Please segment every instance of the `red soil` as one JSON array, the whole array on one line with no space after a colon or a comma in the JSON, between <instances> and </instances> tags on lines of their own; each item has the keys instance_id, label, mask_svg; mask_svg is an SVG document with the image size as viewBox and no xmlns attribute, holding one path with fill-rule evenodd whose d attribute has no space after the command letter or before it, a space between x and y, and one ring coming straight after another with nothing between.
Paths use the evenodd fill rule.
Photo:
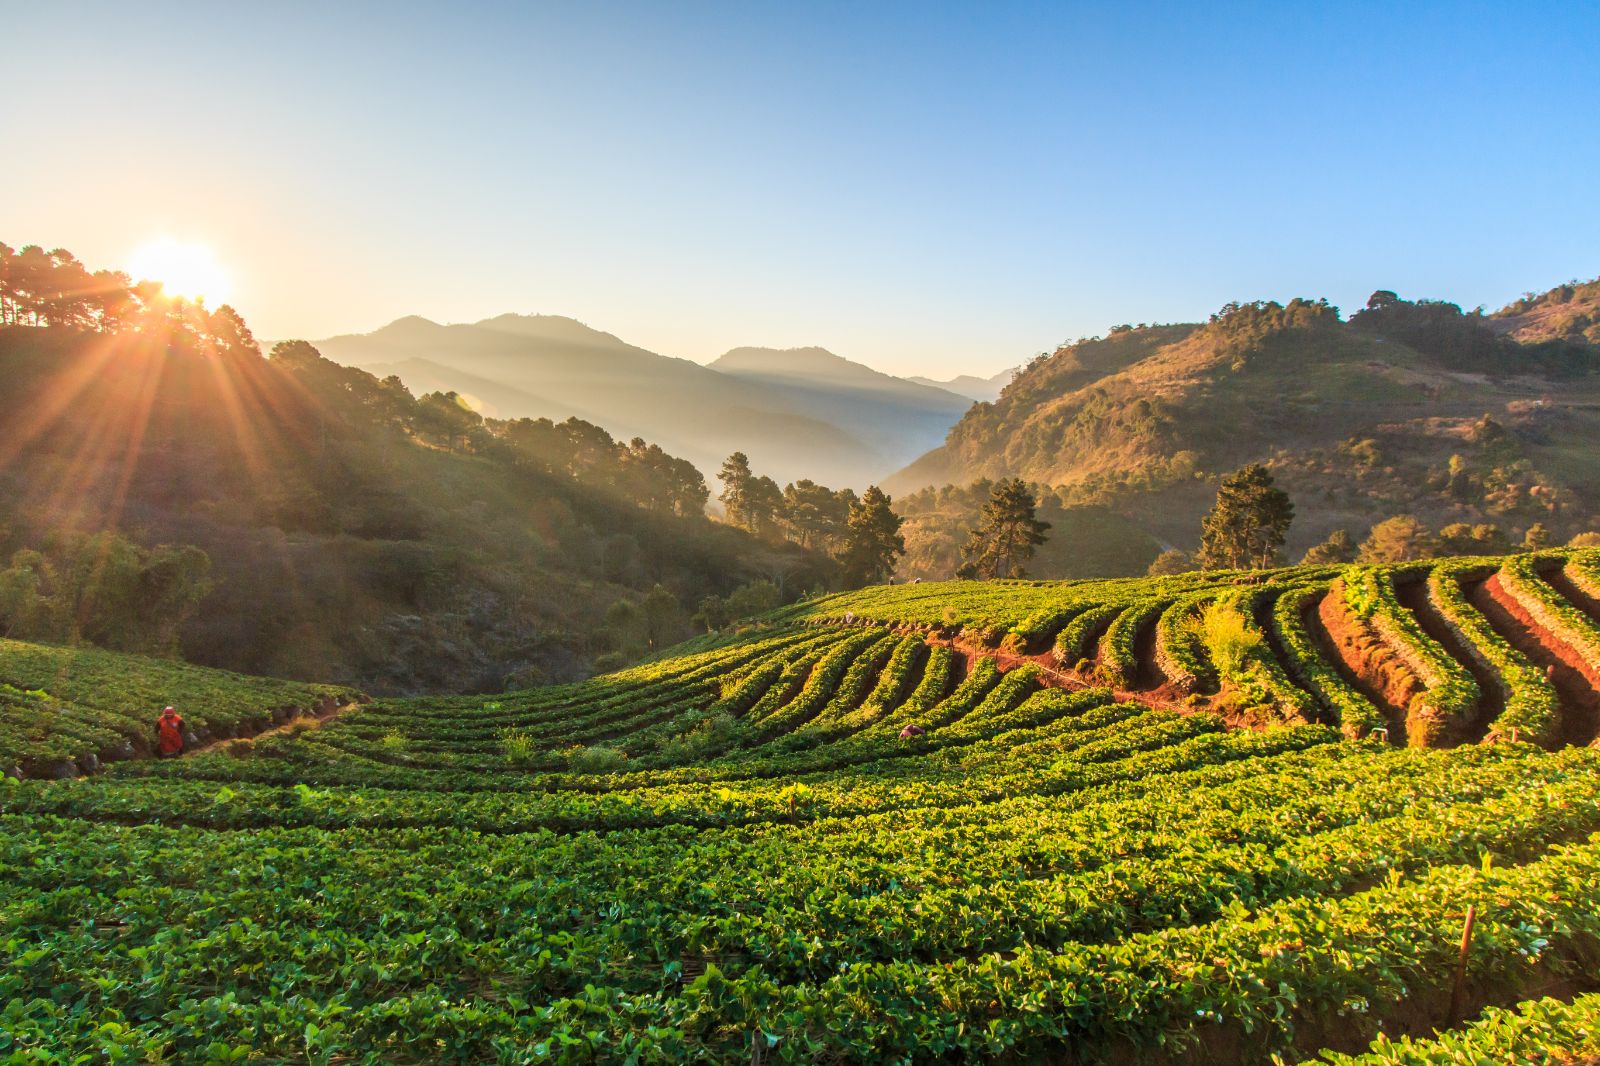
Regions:
<instances>
[{"instance_id":1,"label":"red soil","mask_svg":"<svg viewBox=\"0 0 1600 1066\"><path fill-rule=\"evenodd\" d=\"M1407 710L1413 697L1425 691L1425 686L1384 642L1370 624L1348 610L1344 603L1342 582L1336 582L1318 604L1317 619L1333 656L1331 661L1341 666L1348 679L1384 713L1389 722L1391 742L1397 742L1406 737L1405 725Z\"/></svg>"},{"instance_id":2,"label":"red soil","mask_svg":"<svg viewBox=\"0 0 1600 1066\"><path fill-rule=\"evenodd\" d=\"M1595 738L1600 722L1600 676L1597 667L1534 620L1503 587L1497 574L1467 589L1468 600L1482 612L1495 630L1535 665L1544 668L1560 700L1560 741L1566 744L1587 744Z\"/></svg>"},{"instance_id":3,"label":"red soil","mask_svg":"<svg viewBox=\"0 0 1600 1066\"><path fill-rule=\"evenodd\" d=\"M953 639L929 633L925 638L929 644L947 647L960 657L965 671L969 672L981 658L993 660L998 670L1003 673L1029 662L1039 668L1041 685L1072 691L1107 687L1092 675L1092 669L1086 674L1060 667L1051 653L1035 654L1017 654L976 644L963 638ZM1155 685L1133 689L1112 689L1114 698L1120 702L1140 703L1156 708L1191 713L1198 708L1185 702L1185 696L1163 680ZM1142 651L1139 657L1142 665L1146 657ZM1159 672L1152 667L1152 673L1159 679Z\"/></svg>"},{"instance_id":4,"label":"red soil","mask_svg":"<svg viewBox=\"0 0 1600 1066\"><path fill-rule=\"evenodd\" d=\"M1438 613L1429 598L1426 581L1412 581L1397 585L1397 598L1417 619L1425 633L1437 642L1469 672L1478 687L1480 696L1470 721L1450 723L1442 742L1448 745L1479 742L1487 733L1490 725L1505 709L1505 695L1497 674L1479 661L1461 638Z\"/></svg>"}]
</instances>

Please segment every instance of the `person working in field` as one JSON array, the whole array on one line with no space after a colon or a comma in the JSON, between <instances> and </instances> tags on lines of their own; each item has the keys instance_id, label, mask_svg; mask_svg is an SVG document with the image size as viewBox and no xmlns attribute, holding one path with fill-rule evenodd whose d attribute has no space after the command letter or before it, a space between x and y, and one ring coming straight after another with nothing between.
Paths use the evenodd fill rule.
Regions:
<instances>
[{"instance_id":1,"label":"person working in field","mask_svg":"<svg viewBox=\"0 0 1600 1066\"><path fill-rule=\"evenodd\" d=\"M175 757L183 754L185 746L183 732L183 718L169 705L163 711L157 720L158 750L160 757Z\"/></svg>"}]
</instances>

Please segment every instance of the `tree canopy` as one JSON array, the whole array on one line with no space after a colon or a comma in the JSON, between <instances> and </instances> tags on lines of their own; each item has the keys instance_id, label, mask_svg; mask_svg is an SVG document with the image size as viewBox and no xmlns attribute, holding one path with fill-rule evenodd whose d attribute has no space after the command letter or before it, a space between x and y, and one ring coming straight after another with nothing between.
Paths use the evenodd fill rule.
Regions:
<instances>
[{"instance_id":1,"label":"tree canopy","mask_svg":"<svg viewBox=\"0 0 1600 1066\"><path fill-rule=\"evenodd\" d=\"M885 580L892 575L896 563L905 551L905 540L901 533L903 519L891 509L891 499L876 486L870 486L849 511L847 540L840 558L845 583L852 587Z\"/></svg>"},{"instance_id":2,"label":"tree canopy","mask_svg":"<svg viewBox=\"0 0 1600 1066\"><path fill-rule=\"evenodd\" d=\"M1294 514L1294 507L1287 494L1274 486L1273 478L1264 465L1252 464L1233 472L1223 480L1214 506L1203 522L1201 547L1197 559L1203 569L1237 569L1264 568L1273 565L1285 542Z\"/></svg>"},{"instance_id":3,"label":"tree canopy","mask_svg":"<svg viewBox=\"0 0 1600 1066\"><path fill-rule=\"evenodd\" d=\"M962 550L962 564L957 574L962 577L997 578L1018 578L1026 575L1025 566L1037 546L1044 543L1051 524L1036 519L1037 502L1034 494L1020 478L1006 478L997 483L989 500L981 510L978 527L972 530Z\"/></svg>"}]
</instances>

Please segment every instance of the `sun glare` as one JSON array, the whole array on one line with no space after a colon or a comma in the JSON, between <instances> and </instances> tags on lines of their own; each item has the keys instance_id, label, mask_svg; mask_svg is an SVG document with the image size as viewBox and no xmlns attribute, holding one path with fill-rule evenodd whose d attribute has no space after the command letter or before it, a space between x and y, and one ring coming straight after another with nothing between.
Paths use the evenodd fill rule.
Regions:
<instances>
[{"instance_id":1,"label":"sun glare","mask_svg":"<svg viewBox=\"0 0 1600 1066\"><path fill-rule=\"evenodd\" d=\"M146 244L135 252L129 263L129 272L135 281L146 280L160 282L168 295L191 300L203 300L214 305L227 300L229 288L225 273L209 249L205 245L182 242L166 237Z\"/></svg>"}]
</instances>

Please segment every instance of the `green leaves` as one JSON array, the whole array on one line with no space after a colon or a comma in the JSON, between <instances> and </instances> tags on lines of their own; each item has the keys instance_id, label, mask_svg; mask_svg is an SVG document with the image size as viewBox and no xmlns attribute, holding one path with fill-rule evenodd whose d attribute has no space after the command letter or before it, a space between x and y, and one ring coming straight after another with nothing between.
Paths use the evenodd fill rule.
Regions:
<instances>
[{"instance_id":1,"label":"green leaves","mask_svg":"<svg viewBox=\"0 0 1600 1066\"><path fill-rule=\"evenodd\" d=\"M1219 717L1045 686L1053 671L927 644L909 615L954 606L966 623L1005 633L1030 618L1064 626L1100 610L1102 667L1141 668L1142 634L1204 601L1226 600L1257 639L1243 666L1328 708L1340 695L1316 668L1305 613L1335 572L1238 584L1218 575L1092 586L1105 602L1066 612L1062 586L968 584L971 600L917 586L858 594L897 626L791 627L584 683L505 696L383 702L314 731L264 741L250 758L221 755L123 767L87 780L17 783L0 793L0 1060L147 1062L745 1062L1026 1060L1061 1054L1177 1055L1221 1031L1251 1058L1310 1054L1308 1018L1367 1034L1450 972L1463 907L1479 908L1470 978L1493 988L1577 974L1600 927L1588 890L1600 875L1600 750L1473 745L1450 751L1346 744L1326 725L1230 731ZM562 750L617 752L582 774L559 759ZM528 762L508 767L502 738L530 737Z\"/></svg>"}]
</instances>

